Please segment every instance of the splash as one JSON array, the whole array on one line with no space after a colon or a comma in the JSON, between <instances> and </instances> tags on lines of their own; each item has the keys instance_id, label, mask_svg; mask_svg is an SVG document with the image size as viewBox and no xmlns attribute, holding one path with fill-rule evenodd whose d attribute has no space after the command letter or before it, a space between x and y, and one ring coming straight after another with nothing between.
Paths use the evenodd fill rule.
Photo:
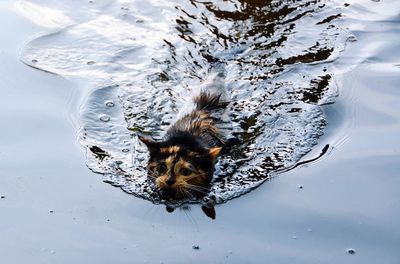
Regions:
<instances>
[{"instance_id":1,"label":"splash","mask_svg":"<svg viewBox=\"0 0 400 264\"><path fill-rule=\"evenodd\" d=\"M206 2L198 1L109 1L96 9L95 15L88 16L82 22L70 11L71 21L79 21L56 32L35 39L25 47L22 58L25 63L33 67L71 78L85 79L95 89L82 107L80 139L87 152L87 165L92 171L104 175L104 181L121 188L126 192L157 203L162 202L175 205L198 200L166 201L158 196L153 184L147 177L145 167L148 158L146 150L137 140L137 133L149 134L156 139L161 139L165 130L170 126L180 109L191 97L194 88L200 85L217 65L225 70L225 87L231 99L228 111L231 122L231 133L240 139L241 143L219 159L212 189L203 202L221 203L247 193L278 173L291 168L318 143L318 139L323 133L326 121L320 106L336 101L337 90L332 81L333 73L329 72L329 63L335 60L343 49L348 35L335 23L341 18L340 9L330 1L249 1L239 0Z\"/></svg>"}]
</instances>

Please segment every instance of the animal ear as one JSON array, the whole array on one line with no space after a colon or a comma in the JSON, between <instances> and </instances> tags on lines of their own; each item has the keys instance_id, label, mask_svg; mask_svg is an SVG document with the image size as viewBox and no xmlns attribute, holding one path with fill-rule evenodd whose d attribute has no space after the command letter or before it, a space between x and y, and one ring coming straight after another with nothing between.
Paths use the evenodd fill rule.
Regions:
<instances>
[{"instance_id":1,"label":"animal ear","mask_svg":"<svg viewBox=\"0 0 400 264\"><path fill-rule=\"evenodd\" d=\"M150 151L156 149L158 147L158 143L153 140L149 138L145 138L145 137L139 135L138 137L140 141L144 143Z\"/></svg>"},{"instance_id":2,"label":"animal ear","mask_svg":"<svg viewBox=\"0 0 400 264\"><path fill-rule=\"evenodd\" d=\"M222 148L220 147L213 147L215 148L211 148L209 151L209 155L213 158L211 159L215 159L219 154Z\"/></svg>"},{"instance_id":3,"label":"animal ear","mask_svg":"<svg viewBox=\"0 0 400 264\"><path fill-rule=\"evenodd\" d=\"M202 210L205 214L205 215L214 220L215 220L216 216L216 214L214 206L204 206L204 204L201 208Z\"/></svg>"}]
</instances>

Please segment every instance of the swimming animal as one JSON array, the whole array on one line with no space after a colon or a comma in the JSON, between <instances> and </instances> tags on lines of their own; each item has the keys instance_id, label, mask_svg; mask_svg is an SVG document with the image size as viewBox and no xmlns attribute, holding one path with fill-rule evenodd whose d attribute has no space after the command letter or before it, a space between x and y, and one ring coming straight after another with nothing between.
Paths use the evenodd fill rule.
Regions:
<instances>
[{"instance_id":1,"label":"swimming animal","mask_svg":"<svg viewBox=\"0 0 400 264\"><path fill-rule=\"evenodd\" d=\"M216 159L227 144L226 138L218 127L220 121L221 112L228 106L228 101L224 100L225 95L222 89L216 89L212 85L221 86L220 76L216 78L217 82L208 83L201 89L199 94L193 98L193 109L180 118L167 130L164 139L158 142L148 137L139 136L139 138L148 148L150 156L147 166L149 177L155 180L157 186L163 194L174 198L200 196L206 194L210 186L215 168Z\"/></svg>"}]
</instances>

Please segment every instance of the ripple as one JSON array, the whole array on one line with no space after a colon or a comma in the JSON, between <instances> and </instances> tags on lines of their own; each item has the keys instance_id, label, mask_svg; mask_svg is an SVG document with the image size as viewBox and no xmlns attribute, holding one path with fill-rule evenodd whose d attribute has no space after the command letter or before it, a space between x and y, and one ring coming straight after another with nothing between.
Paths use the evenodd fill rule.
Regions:
<instances>
[{"instance_id":1,"label":"ripple","mask_svg":"<svg viewBox=\"0 0 400 264\"><path fill-rule=\"evenodd\" d=\"M99 118L101 121L106 122L110 121L111 117L110 119L110 116L103 114L104 115L100 115Z\"/></svg>"},{"instance_id":2,"label":"ripple","mask_svg":"<svg viewBox=\"0 0 400 264\"><path fill-rule=\"evenodd\" d=\"M36 60L35 67L69 77L84 78L96 89L84 104L81 115L82 131L80 138L82 143L87 149L87 163L89 168L95 172L103 174L105 182L121 187L124 191L157 203L167 203L172 206L186 202L221 203L247 193L275 175L294 167L297 162L316 145L327 123L321 107L325 104L334 103L338 92L328 65L335 60L343 49L349 36L337 24L341 17L341 6L328 6L312 0L290 1L224 1L204 2L162 1L151 0L139 6L135 1L128 7L113 3L119 8L109 9L84 21L31 41L23 50L23 61L30 65ZM156 139L161 139L165 131L193 93L214 71L225 72L224 83L231 100L227 117L230 121L221 128L231 135L239 139L241 143L219 159L212 188L209 195L202 200L165 201L159 197L146 173L147 152L137 139L137 133L149 134ZM121 17L121 10L127 12Z\"/></svg>"},{"instance_id":3,"label":"ripple","mask_svg":"<svg viewBox=\"0 0 400 264\"><path fill-rule=\"evenodd\" d=\"M115 105L113 101L106 101L105 104L107 107L114 107Z\"/></svg>"}]
</instances>

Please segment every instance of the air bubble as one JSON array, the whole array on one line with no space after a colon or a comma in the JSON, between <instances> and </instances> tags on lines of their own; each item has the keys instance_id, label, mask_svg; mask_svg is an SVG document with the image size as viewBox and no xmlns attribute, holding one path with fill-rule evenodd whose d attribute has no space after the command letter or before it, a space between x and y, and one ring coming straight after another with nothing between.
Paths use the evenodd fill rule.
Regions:
<instances>
[{"instance_id":1,"label":"air bubble","mask_svg":"<svg viewBox=\"0 0 400 264\"><path fill-rule=\"evenodd\" d=\"M122 152L126 153L130 151L128 148L124 148L123 150L122 148Z\"/></svg>"},{"instance_id":2,"label":"air bubble","mask_svg":"<svg viewBox=\"0 0 400 264\"><path fill-rule=\"evenodd\" d=\"M201 249L200 248L200 246L198 245L194 245L193 244L192 249L197 250Z\"/></svg>"},{"instance_id":3,"label":"air bubble","mask_svg":"<svg viewBox=\"0 0 400 264\"><path fill-rule=\"evenodd\" d=\"M105 104L107 107L114 107L115 105L113 101L106 101Z\"/></svg>"},{"instance_id":4,"label":"air bubble","mask_svg":"<svg viewBox=\"0 0 400 264\"><path fill-rule=\"evenodd\" d=\"M91 65L95 64L95 61L89 61L88 60L87 65Z\"/></svg>"},{"instance_id":5,"label":"air bubble","mask_svg":"<svg viewBox=\"0 0 400 264\"><path fill-rule=\"evenodd\" d=\"M349 36L347 40L350 42L356 42L357 40L358 39L354 36Z\"/></svg>"},{"instance_id":6,"label":"air bubble","mask_svg":"<svg viewBox=\"0 0 400 264\"><path fill-rule=\"evenodd\" d=\"M101 121L106 122L110 121L110 116L106 115L100 115L99 118Z\"/></svg>"}]
</instances>

